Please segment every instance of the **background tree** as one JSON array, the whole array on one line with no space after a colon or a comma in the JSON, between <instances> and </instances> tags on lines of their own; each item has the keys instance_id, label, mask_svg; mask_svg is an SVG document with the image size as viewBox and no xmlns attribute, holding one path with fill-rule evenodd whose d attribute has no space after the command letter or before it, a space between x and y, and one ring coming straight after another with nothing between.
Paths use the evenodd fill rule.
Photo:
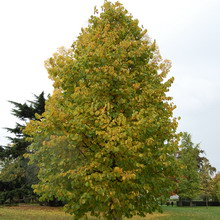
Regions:
<instances>
[{"instance_id":1,"label":"background tree","mask_svg":"<svg viewBox=\"0 0 220 220\"><path fill-rule=\"evenodd\" d=\"M214 187L212 178L216 170L214 167L212 167L208 159L204 155L205 151L201 150L199 144L194 144L191 139L191 135L185 131L182 135L180 150L178 154L178 160L180 163L182 168L180 170L178 180L178 194L180 197L180 204L182 199L190 200L190 206L192 206L192 200L200 196L206 201L206 206L208 206L208 201L211 196L213 192L213 187Z\"/></svg>"},{"instance_id":2,"label":"background tree","mask_svg":"<svg viewBox=\"0 0 220 220\"><path fill-rule=\"evenodd\" d=\"M187 199L190 200L190 206L192 206L192 199L198 196L200 192L200 178L199 171L201 160L200 153L203 153L200 149L198 144L194 145L191 139L191 135L189 133L185 132L182 135L180 149L178 156L178 160L181 164L181 168L179 172L178 183L178 194L180 198L180 203L183 199Z\"/></svg>"},{"instance_id":3,"label":"background tree","mask_svg":"<svg viewBox=\"0 0 220 220\"><path fill-rule=\"evenodd\" d=\"M42 114L45 109L45 102L44 93L42 92L39 96L35 95L35 100L23 104L11 101L10 102L15 106L12 110L12 114L19 119L19 123L16 123L15 128L5 128L14 135L12 137L8 137L10 141L9 145L5 147L1 147L0 152L1 167L0 180L0 197L1 203L22 202L27 201L35 197L31 185L35 183L36 184L38 180L37 176L38 168L34 165L28 165L28 159L23 157L24 153L27 153L27 147L31 144L26 139L27 135L23 134L23 129L26 125L29 120L36 120L36 114Z\"/></svg>"},{"instance_id":4,"label":"background tree","mask_svg":"<svg viewBox=\"0 0 220 220\"><path fill-rule=\"evenodd\" d=\"M216 168L211 166L210 162L209 161L206 157L203 157L201 166L200 171L200 188L202 195L204 198L206 202L206 206L208 206L208 201L212 194L214 186L212 176L213 178L214 173L216 172Z\"/></svg>"},{"instance_id":5,"label":"background tree","mask_svg":"<svg viewBox=\"0 0 220 220\"><path fill-rule=\"evenodd\" d=\"M217 182L217 187L216 194L219 201L220 201L220 181Z\"/></svg>"},{"instance_id":6,"label":"background tree","mask_svg":"<svg viewBox=\"0 0 220 220\"><path fill-rule=\"evenodd\" d=\"M176 167L175 154L178 148L177 121L173 116L174 105L170 102L171 98L166 95L174 79L165 80L166 76L169 71L170 63L161 59L158 49L151 41L144 30L138 26L138 20L134 20L119 2L112 4L105 0L101 14L90 18L88 27L83 29L77 40L69 50L62 49L45 63L50 77L54 82L54 93L47 103L45 112L41 120L30 122L25 129L27 133L32 136L32 141L30 158L33 163L37 163L40 169L39 176L40 182L35 187L35 191L44 199L49 199L54 196L66 202L66 211L75 215L76 220L89 212L94 216L100 216L110 219L120 219L124 216L129 217L136 215L143 216L160 208L160 196L169 194L172 190Z\"/></svg>"},{"instance_id":7,"label":"background tree","mask_svg":"<svg viewBox=\"0 0 220 220\"><path fill-rule=\"evenodd\" d=\"M220 201L220 173L217 173L213 179L212 178L213 184L212 199L214 201Z\"/></svg>"}]
</instances>

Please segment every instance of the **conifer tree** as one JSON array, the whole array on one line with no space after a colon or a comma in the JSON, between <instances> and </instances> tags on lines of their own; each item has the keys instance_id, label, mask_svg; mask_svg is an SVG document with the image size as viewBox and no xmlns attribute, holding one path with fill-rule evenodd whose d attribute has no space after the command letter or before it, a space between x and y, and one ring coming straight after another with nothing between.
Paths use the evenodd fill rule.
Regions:
<instances>
[{"instance_id":1,"label":"conifer tree","mask_svg":"<svg viewBox=\"0 0 220 220\"><path fill-rule=\"evenodd\" d=\"M172 190L176 164L175 155L177 149L178 137L176 133L177 121L173 116L174 105L170 102L171 98L166 95L174 79L165 80L170 68L170 62L162 59L155 43L150 40L146 33L147 31L138 26L138 20L134 19L120 3L112 4L106 0L99 15L90 16L88 27L83 29L81 33L70 49L61 48L56 54L45 63L50 77L54 82L54 91L46 105L46 110L38 121L30 121L25 130L33 142L30 148L31 153L29 156L32 162L37 163L40 169L38 176L40 180L39 184L34 186L36 192L40 195L42 200L56 197L66 202L65 210L74 215L77 220L89 212L93 216L97 216L109 219L119 219L136 215L142 216L159 209L159 198L169 194Z\"/></svg>"},{"instance_id":2,"label":"conifer tree","mask_svg":"<svg viewBox=\"0 0 220 220\"><path fill-rule=\"evenodd\" d=\"M23 104L11 101L10 102L15 106L12 110L12 114L18 118L20 122L16 124L15 128L6 128L9 132L13 134L13 137L8 137L11 143L7 146L0 148L1 172L0 175L0 203L8 203L30 201L30 199L35 197L36 195L33 194L32 184L36 184L38 181L37 175L38 169L35 165L28 165L28 159L23 157L24 154L27 153L27 148L30 144L30 142L26 141L27 135L23 134L23 129L26 125L29 120L36 120L35 114L41 114L44 112L45 102L44 93L42 92L39 96L35 95L35 100Z\"/></svg>"}]
</instances>

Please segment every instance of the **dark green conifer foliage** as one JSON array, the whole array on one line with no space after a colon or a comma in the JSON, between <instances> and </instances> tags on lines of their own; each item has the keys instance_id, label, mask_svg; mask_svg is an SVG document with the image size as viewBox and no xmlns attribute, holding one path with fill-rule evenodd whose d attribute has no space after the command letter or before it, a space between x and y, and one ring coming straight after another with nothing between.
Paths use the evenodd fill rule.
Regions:
<instances>
[{"instance_id":1,"label":"dark green conifer foliage","mask_svg":"<svg viewBox=\"0 0 220 220\"><path fill-rule=\"evenodd\" d=\"M35 100L33 101L28 101L28 103L21 104L13 101L8 101L14 105L14 107L12 110L12 114L19 119L22 123L16 123L16 124L15 128L6 128L8 132L12 133L15 137L8 137L8 138L13 146L14 147L7 147L5 152L7 158L16 158L25 153L26 153L27 146L31 143L25 140L27 136L23 133L22 129L25 127L26 123L30 120L36 120L36 118L35 114L37 114L41 115L45 110L45 103L44 92L42 92L39 96L35 95Z\"/></svg>"},{"instance_id":2,"label":"dark green conifer foliage","mask_svg":"<svg viewBox=\"0 0 220 220\"><path fill-rule=\"evenodd\" d=\"M32 184L37 183L38 179L37 178L38 168L34 165L28 165L28 160L23 156L27 151L27 147L31 144L26 139L27 135L23 134L23 129L26 125L29 120L36 120L36 113L41 114L44 112L45 108L44 109L45 104L44 91L39 95L34 95L35 97L34 101L29 101L23 104L12 101L9 102L15 106L12 110L12 114L18 118L20 122L17 122L14 128L6 128L13 136L8 138L10 141L10 145L3 147L2 145L0 148L0 159L2 163L3 168L0 175L0 203L10 203L14 202L27 201L31 198L34 198L35 196L31 187Z\"/></svg>"}]
</instances>

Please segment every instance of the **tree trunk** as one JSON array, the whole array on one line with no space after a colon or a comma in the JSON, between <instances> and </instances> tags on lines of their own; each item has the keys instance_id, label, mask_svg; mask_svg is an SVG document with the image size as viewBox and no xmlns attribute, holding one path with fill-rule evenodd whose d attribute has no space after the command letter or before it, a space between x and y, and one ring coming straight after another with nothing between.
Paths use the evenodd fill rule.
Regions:
<instances>
[{"instance_id":1,"label":"tree trunk","mask_svg":"<svg viewBox=\"0 0 220 220\"><path fill-rule=\"evenodd\" d=\"M193 206L192 201L192 199L190 199L190 207L192 207Z\"/></svg>"},{"instance_id":2,"label":"tree trunk","mask_svg":"<svg viewBox=\"0 0 220 220\"><path fill-rule=\"evenodd\" d=\"M115 211L111 209L109 213L111 217L112 220L122 220L122 217L121 216L116 213L118 212L115 212Z\"/></svg>"},{"instance_id":3,"label":"tree trunk","mask_svg":"<svg viewBox=\"0 0 220 220\"><path fill-rule=\"evenodd\" d=\"M121 217L117 217L114 215L111 216L112 220L122 220L122 218Z\"/></svg>"},{"instance_id":4,"label":"tree trunk","mask_svg":"<svg viewBox=\"0 0 220 220\"><path fill-rule=\"evenodd\" d=\"M205 198L206 202L206 206L208 209L208 197L207 196Z\"/></svg>"}]
</instances>

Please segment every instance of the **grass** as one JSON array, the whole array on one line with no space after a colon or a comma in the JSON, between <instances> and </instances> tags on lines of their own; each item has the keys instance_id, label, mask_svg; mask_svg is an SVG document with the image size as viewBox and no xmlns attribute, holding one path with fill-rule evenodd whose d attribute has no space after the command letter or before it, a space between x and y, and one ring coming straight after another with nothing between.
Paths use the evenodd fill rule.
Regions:
<instances>
[{"instance_id":1,"label":"grass","mask_svg":"<svg viewBox=\"0 0 220 220\"><path fill-rule=\"evenodd\" d=\"M18 206L14 206L8 207L4 206L0 206L0 219L3 220L70 220L75 218L67 214L62 211L62 208L57 208L40 206L36 205L22 205ZM177 207L163 207L164 213L156 213L152 215L147 215L145 218L137 217L132 218L132 220L189 220L220 220L220 207ZM95 218L89 218L89 220L95 220Z\"/></svg>"},{"instance_id":2,"label":"grass","mask_svg":"<svg viewBox=\"0 0 220 220\"><path fill-rule=\"evenodd\" d=\"M67 214L62 211L62 208L58 208L50 207L35 205L21 205L17 206L1 206L0 209L0 219L3 220L69 220L74 219L73 217Z\"/></svg>"},{"instance_id":3,"label":"grass","mask_svg":"<svg viewBox=\"0 0 220 220\"><path fill-rule=\"evenodd\" d=\"M161 218L159 219L166 220L219 220L220 218L220 207L207 207L209 208L203 207L179 207L173 206L175 207L164 207L164 213L167 213L168 215Z\"/></svg>"}]
</instances>

